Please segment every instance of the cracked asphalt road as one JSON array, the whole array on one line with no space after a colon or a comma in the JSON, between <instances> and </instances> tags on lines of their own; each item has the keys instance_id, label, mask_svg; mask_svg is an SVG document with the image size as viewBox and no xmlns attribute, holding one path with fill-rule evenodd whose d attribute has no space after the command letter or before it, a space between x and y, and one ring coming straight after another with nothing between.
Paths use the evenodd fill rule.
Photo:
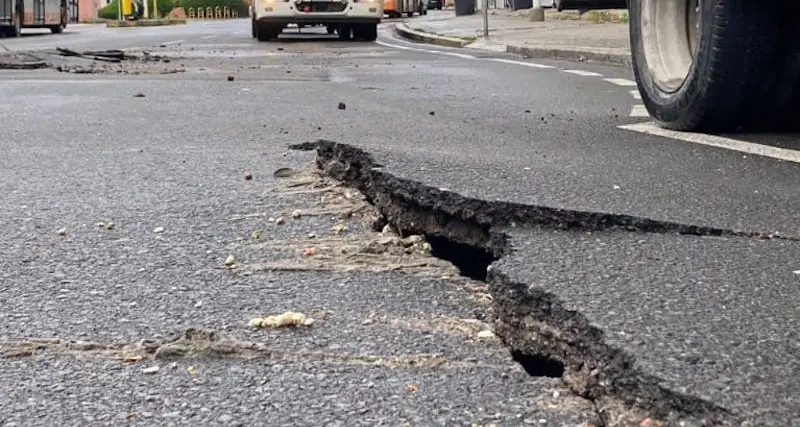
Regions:
<instances>
[{"instance_id":1,"label":"cracked asphalt road","mask_svg":"<svg viewBox=\"0 0 800 427\"><path fill-rule=\"evenodd\" d=\"M0 40L8 49L42 53L59 45L75 49L141 48L168 57L185 72L161 75L162 62L140 75L60 73L54 70L2 71L0 112L5 136L0 140L0 219L5 234L0 240L0 301L0 351L37 338L90 341L105 345L155 340L192 328L211 329L233 339L266 344L271 353L244 359L225 354L165 361L148 357L128 364L100 351L56 351L44 345L38 351L9 353L0 374L0 425L280 425L600 425L594 403L574 395L558 378L530 378L496 339L481 339L492 313L484 285L461 277L432 258L383 253L366 264L385 268L344 270L351 261L336 251L345 243L318 243L342 220L337 213L292 218L294 210L325 209L320 193L288 190L271 173L282 166L306 170L314 155L286 150L288 144L323 138L363 147L393 174L476 198L600 211L724 228L798 235L798 165L619 131L632 102L625 90L550 70L537 72L510 64L460 58L396 48L412 46L391 38L385 27L379 44L345 43L309 35L268 45L252 41L246 19L134 30L76 26L59 36L39 35ZM602 290L610 276L619 277L616 291L662 299L659 287L686 279L683 274L625 267L628 252L607 255L623 265L609 273L591 274L613 265L607 260L587 258L587 249L567 238L523 234L522 240L535 248L501 266L533 284L579 277ZM791 262L800 258L796 244L783 248L784 263L777 267L744 250L729 256L724 247L714 252L721 262L713 267L688 265L727 283L746 300L754 277L719 273L742 258L767 277L774 266L785 305L797 292ZM781 306L773 318L736 316L743 329L783 343L796 332L796 308ZM320 320L308 328L261 330L247 326L252 317L298 310ZM685 259L686 247L666 241L655 246L648 267L659 271L662 259ZM769 356L775 369L750 380L756 383L796 365L798 355L790 347ZM346 233L361 243L383 238L354 216ZM765 411L780 425L793 417L791 396ZM591 292L567 295L576 311L598 309ZM678 341L689 327L679 323L662 335ZM609 76L627 77L625 70L587 64ZM696 303L692 293L673 297L671 307ZM736 411L750 404L735 397L718 403ZM532 260L551 266L560 262L570 268L531 271ZM442 364L407 363L420 356L440 356ZM230 254L237 260L233 270L222 265ZM562 69L576 64L544 61ZM679 363L664 376L683 371ZM159 365L156 374L141 370Z\"/></svg>"}]
</instances>

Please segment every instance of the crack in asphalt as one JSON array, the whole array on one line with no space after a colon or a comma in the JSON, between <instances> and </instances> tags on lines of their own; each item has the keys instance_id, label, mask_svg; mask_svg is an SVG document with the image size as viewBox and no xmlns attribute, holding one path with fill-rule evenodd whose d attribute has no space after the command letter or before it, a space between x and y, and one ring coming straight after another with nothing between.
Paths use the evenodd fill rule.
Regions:
<instances>
[{"instance_id":1,"label":"crack in asphalt","mask_svg":"<svg viewBox=\"0 0 800 427\"><path fill-rule=\"evenodd\" d=\"M454 264L465 276L487 282L494 306L495 331L517 360L530 374L542 376L552 375L563 369L562 379L576 395L592 401L604 426L645 425L735 425L734 416L727 410L701 398L677 393L660 385L660 379L636 370L634 357L604 342L604 332L579 313L568 309L555 296L524 283L515 282L492 267L492 263L512 251L503 229L510 227L587 231L627 231L637 233L673 233L696 236L732 236L759 239L793 239L772 234L715 228L661 221L626 215L578 211L541 206L531 206L505 202L490 202L466 197L392 175L375 162L370 154L354 146L325 140L290 145L290 149L317 152L317 167L326 175L360 191L399 233L423 235L433 246L433 254Z\"/></svg>"}]
</instances>

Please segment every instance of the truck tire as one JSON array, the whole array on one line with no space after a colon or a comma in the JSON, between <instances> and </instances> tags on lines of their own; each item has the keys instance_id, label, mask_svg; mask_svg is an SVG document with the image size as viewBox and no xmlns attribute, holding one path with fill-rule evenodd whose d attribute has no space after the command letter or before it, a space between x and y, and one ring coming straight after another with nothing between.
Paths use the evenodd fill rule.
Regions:
<instances>
[{"instance_id":1,"label":"truck tire","mask_svg":"<svg viewBox=\"0 0 800 427\"><path fill-rule=\"evenodd\" d=\"M780 2L776 0L757 2L749 0L641 0L629 2L630 35L634 73L643 102L650 114L661 127L681 131L727 131L752 124L753 112L768 107L757 101L764 101L772 67L780 55L778 23L780 19Z\"/></svg>"},{"instance_id":2,"label":"truck tire","mask_svg":"<svg viewBox=\"0 0 800 427\"><path fill-rule=\"evenodd\" d=\"M337 30L339 38L339 39L343 41L350 40L353 34L353 27L350 25L344 25L344 24L339 26Z\"/></svg>"},{"instance_id":3,"label":"truck tire","mask_svg":"<svg viewBox=\"0 0 800 427\"><path fill-rule=\"evenodd\" d=\"M274 25L258 24L257 23L256 28L257 33L256 37L258 41L264 42L269 41L273 39L277 39L282 31L282 28Z\"/></svg>"},{"instance_id":4,"label":"truck tire","mask_svg":"<svg viewBox=\"0 0 800 427\"><path fill-rule=\"evenodd\" d=\"M67 25L68 18L66 9L62 9L66 7L65 2L62 2L62 7L60 23L49 28L53 34L62 34L65 29Z\"/></svg>"},{"instance_id":5,"label":"truck tire","mask_svg":"<svg viewBox=\"0 0 800 427\"><path fill-rule=\"evenodd\" d=\"M360 38L366 41L371 42L376 41L378 34L377 24L363 24L360 28Z\"/></svg>"}]
</instances>

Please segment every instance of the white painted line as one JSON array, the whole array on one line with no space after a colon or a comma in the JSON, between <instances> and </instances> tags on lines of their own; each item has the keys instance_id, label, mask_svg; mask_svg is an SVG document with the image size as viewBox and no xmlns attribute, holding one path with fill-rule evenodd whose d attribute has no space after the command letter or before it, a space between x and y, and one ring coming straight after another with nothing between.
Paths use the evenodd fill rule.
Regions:
<instances>
[{"instance_id":1,"label":"white painted line","mask_svg":"<svg viewBox=\"0 0 800 427\"><path fill-rule=\"evenodd\" d=\"M680 132L664 129L651 122L617 126L621 129L669 138L677 140L720 148L791 162L800 163L800 151L781 148L758 144L712 135L684 132Z\"/></svg>"},{"instance_id":2,"label":"white painted line","mask_svg":"<svg viewBox=\"0 0 800 427\"><path fill-rule=\"evenodd\" d=\"M636 86L636 82L628 79L616 78L605 78L604 80L608 82L619 86L628 87L634 87Z\"/></svg>"},{"instance_id":3,"label":"white painted line","mask_svg":"<svg viewBox=\"0 0 800 427\"><path fill-rule=\"evenodd\" d=\"M375 41L376 44L388 47L405 50L420 51L425 52L429 50L410 47L391 44L380 41Z\"/></svg>"},{"instance_id":4,"label":"white painted line","mask_svg":"<svg viewBox=\"0 0 800 427\"><path fill-rule=\"evenodd\" d=\"M417 48L398 45L377 41L374 43L384 46L398 49L429 53L446 55L453 56L465 59L478 59L474 56L465 54L428 49Z\"/></svg>"},{"instance_id":5,"label":"white painted line","mask_svg":"<svg viewBox=\"0 0 800 427\"><path fill-rule=\"evenodd\" d=\"M450 56L458 57L464 59L476 59L476 57L471 55L466 54L462 54L450 52L435 52L437 53Z\"/></svg>"},{"instance_id":6,"label":"white painted line","mask_svg":"<svg viewBox=\"0 0 800 427\"><path fill-rule=\"evenodd\" d=\"M542 64L521 61L499 58L488 58L492 61L510 64L524 66L534 68L551 69L556 67Z\"/></svg>"},{"instance_id":7,"label":"white painted line","mask_svg":"<svg viewBox=\"0 0 800 427\"><path fill-rule=\"evenodd\" d=\"M209 36L204 36L200 38L202 39L213 39L218 37L218 35L207 35Z\"/></svg>"},{"instance_id":8,"label":"white painted line","mask_svg":"<svg viewBox=\"0 0 800 427\"><path fill-rule=\"evenodd\" d=\"M640 104L638 104L633 106L631 111L629 115L631 117L648 117L650 116L648 111L647 111L645 106Z\"/></svg>"},{"instance_id":9,"label":"white painted line","mask_svg":"<svg viewBox=\"0 0 800 427\"><path fill-rule=\"evenodd\" d=\"M598 73L581 70L563 70L563 72L577 75L582 76L602 76L602 75Z\"/></svg>"},{"instance_id":10,"label":"white painted line","mask_svg":"<svg viewBox=\"0 0 800 427\"><path fill-rule=\"evenodd\" d=\"M633 98L637 100L641 100L641 93L637 90L632 90L629 92Z\"/></svg>"},{"instance_id":11,"label":"white painted line","mask_svg":"<svg viewBox=\"0 0 800 427\"><path fill-rule=\"evenodd\" d=\"M180 40L176 40L160 43L163 45L170 45L175 44L182 43L186 40L181 39Z\"/></svg>"}]
</instances>

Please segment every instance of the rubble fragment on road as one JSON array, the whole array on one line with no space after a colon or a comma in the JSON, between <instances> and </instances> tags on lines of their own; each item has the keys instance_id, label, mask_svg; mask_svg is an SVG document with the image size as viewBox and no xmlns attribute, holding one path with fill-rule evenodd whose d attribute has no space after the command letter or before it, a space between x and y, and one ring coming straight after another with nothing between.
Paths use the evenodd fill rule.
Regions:
<instances>
[{"instance_id":1,"label":"rubble fragment on road","mask_svg":"<svg viewBox=\"0 0 800 427\"><path fill-rule=\"evenodd\" d=\"M174 58L150 53L144 50L126 50L78 51L64 47L56 47L55 49L34 52L18 51L0 52L0 70L41 70L50 69L65 73L78 74L170 74L186 72L185 64L162 66L164 64L171 64Z\"/></svg>"},{"instance_id":2,"label":"rubble fragment on road","mask_svg":"<svg viewBox=\"0 0 800 427\"><path fill-rule=\"evenodd\" d=\"M310 326L314 324L315 319L308 317L304 314L299 312L288 311L279 315L253 318L249 321L250 326L257 328L275 328L295 326Z\"/></svg>"}]
</instances>

